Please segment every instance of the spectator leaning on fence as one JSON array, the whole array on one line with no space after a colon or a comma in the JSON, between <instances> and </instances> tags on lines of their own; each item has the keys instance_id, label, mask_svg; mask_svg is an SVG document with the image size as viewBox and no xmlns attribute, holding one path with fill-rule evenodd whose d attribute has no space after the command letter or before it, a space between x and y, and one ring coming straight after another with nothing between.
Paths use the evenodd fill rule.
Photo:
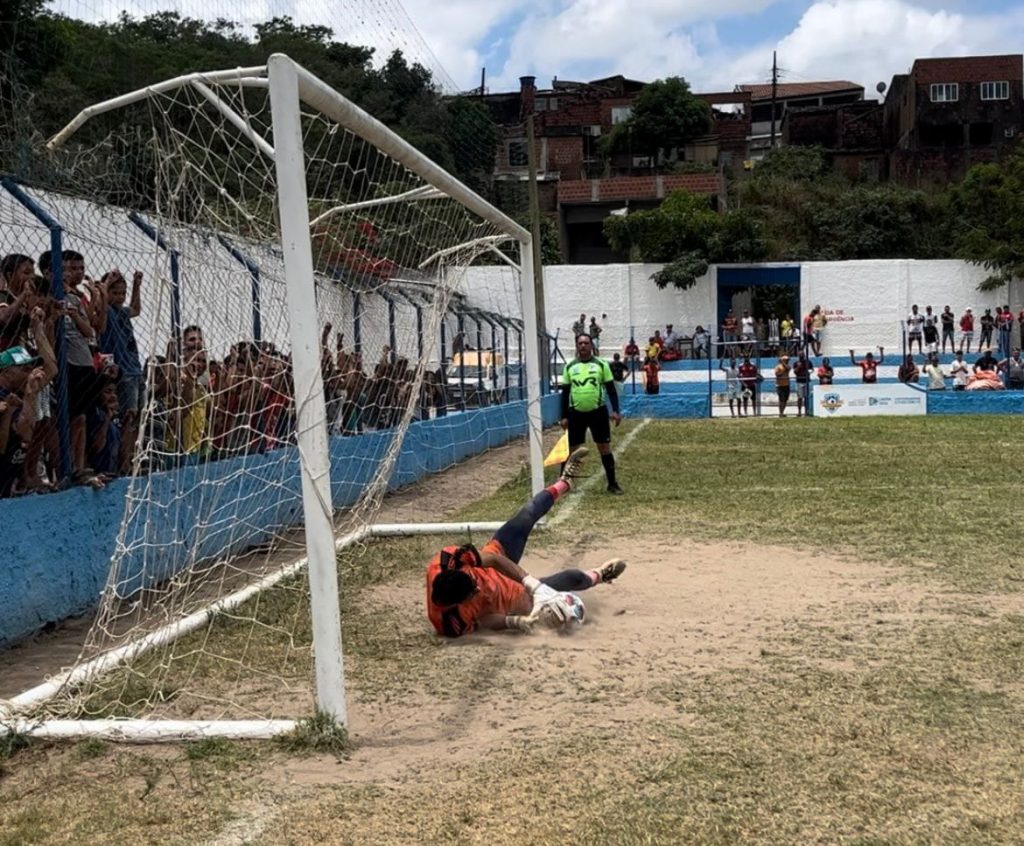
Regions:
<instances>
[{"instance_id":1,"label":"spectator leaning on fence","mask_svg":"<svg viewBox=\"0 0 1024 846\"><path fill-rule=\"evenodd\" d=\"M98 401L100 385L93 354L97 339L95 327L90 320L90 312L78 287L85 278L85 265L83 256L76 251L66 250L61 255L63 273L64 293L63 309L65 350L68 367L68 389L73 481L77 484L85 484L98 489L103 483L86 463L86 418ZM45 252L39 259L40 270L50 270L51 255Z\"/></svg>"},{"instance_id":2,"label":"spectator leaning on fence","mask_svg":"<svg viewBox=\"0 0 1024 846\"><path fill-rule=\"evenodd\" d=\"M5 349L25 342L29 323L29 314L36 292L34 284L34 262L31 257L19 254L9 254L0 261L0 349Z\"/></svg>"},{"instance_id":3,"label":"spectator leaning on fence","mask_svg":"<svg viewBox=\"0 0 1024 846\"><path fill-rule=\"evenodd\" d=\"M10 497L17 491L24 474L24 465L27 446L32 439L36 421L38 395L47 380L46 371L41 367L42 359L31 355L25 348L19 346L0 351L0 497Z\"/></svg>"},{"instance_id":4,"label":"spectator leaning on fence","mask_svg":"<svg viewBox=\"0 0 1024 846\"><path fill-rule=\"evenodd\" d=\"M107 305L106 313L99 329L99 348L101 353L111 356L119 371L117 383L117 400L122 441L122 453L119 472L126 473L132 460L144 394L144 380L140 358L132 321L141 314L141 287L143 276L141 270L133 273L130 305L125 305L128 295L127 282L119 270L112 270L101 279L101 285L105 290ZM101 403L101 407L109 408L110 403Z\"/></svg>"}]
</instances>

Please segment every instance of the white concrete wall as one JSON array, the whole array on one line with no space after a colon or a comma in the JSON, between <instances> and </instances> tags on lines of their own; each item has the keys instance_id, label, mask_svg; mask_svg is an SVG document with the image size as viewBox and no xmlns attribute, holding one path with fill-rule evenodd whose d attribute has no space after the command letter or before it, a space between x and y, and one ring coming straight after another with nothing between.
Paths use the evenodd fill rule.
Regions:
<instances>
[{"instance_id":1,"label":"white concrete wall","mask_svg":"<svg viewBox=\"0 0 1024 846\"><path fill-rule=\"evenodd\" d=\"M958 318L970 306L978 317L984 309L1006 304L1007 292L981 293L976 287L988 274L986 270L960 261L881 260L853 262L810 262L801 264L801 307L804 313L818 303L831 315L823 340L823 354L844 356L852 346L859 354L881 345L894 352L901 348L900 325L915 302L921 309L930 304L938 314L948 303ZM679 334L690 335L698 324L707 328L717 325L717 269L713 267L691 290L659 289L649 278L661 265L609 265L589 266L558 265L545 268L545 307L548 332L558 334L562 355L572 356L571 326L582 313L596 316L603 327L602 346L606 354L623 347L633 331L641 345L654 330L672 322ZM471 303L485 308L498 288L506 292L512 277L507 269L475 267L467 277L466 292ZM1017 313L1024 305L1024 286L1015 282L1009 304Z\"/></svg>"},{"instance_id":2,"label":"white concrete wall","mask_svg":"<svg viewBox=\"0 0 1024 846\"><path fill-rule=\"evenodd\" d=\"M923 314L929 304L938 315L947 304L958 318L971 306L977 318L986 309L1006 304L1007 290L984 293L977 291L977 285L989 275L984 269L959 261L876 260L855 262L814 262L801 264L801 306L805 313L816 304L820 304L831 317L823 336L823 354L844 355L853 347L859 354L879 346L895 352L902 348L901 324L915 303ZM1016 311L1020 311L1021 289L1015 284L1011 305Z\"/></svg>"}]
</instances>

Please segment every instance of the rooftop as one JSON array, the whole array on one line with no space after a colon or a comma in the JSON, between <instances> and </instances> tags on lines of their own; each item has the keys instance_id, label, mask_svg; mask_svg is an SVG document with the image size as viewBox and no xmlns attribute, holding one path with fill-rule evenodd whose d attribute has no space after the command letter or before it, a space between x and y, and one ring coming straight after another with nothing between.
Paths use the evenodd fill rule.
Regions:
<instances>
[{"instance_id":1,"label":"rooftop","mask_svg":"<svg viewBox=\"0 0 1024 846\"><path fill-rule=\"evenodd\" d=\"M863 86L850 81L840 80L833 81L804 82L796 83L779 83L776 87L776 98L785 99L850 91L863 91ZM772 83L751 84L737 85L736 91L750 93L752 101L770 100L772 96Z\"/></svg>"}]
</instances>

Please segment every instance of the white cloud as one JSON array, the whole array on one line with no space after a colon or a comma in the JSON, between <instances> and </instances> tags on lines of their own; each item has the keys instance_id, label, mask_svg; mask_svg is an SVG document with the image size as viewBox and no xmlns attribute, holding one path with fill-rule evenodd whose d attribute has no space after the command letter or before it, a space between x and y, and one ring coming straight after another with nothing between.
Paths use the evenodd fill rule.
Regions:
<instances>
[{"instance_id":1,"label":"white cloud","mask_svg":"<svg viewBox=\"0 0 1024 846\"><path fill-rule=\"evenodd\" d=\"M699 27L699 41L706 41L709 22L736 13L753 13L771 5L771 0L649 0L639 7L631 0L571 0L549 11L540 11L524 20L510 39L509 60L497 75L496 87L514 87L519 75L533 72L543 80L552 75L576 79L617 73L644 79L682 74L700 60L694 40L684 27Z\"/></svg>"},{"instance_id":2,"label":"white cloud","mask_svg":"<svg viewBox=\"0 0 1024 846\"><path fill-rule=\"evenodd\" d=\"M489 84L492 90L515 90L520 74L536 74L543 85L554 75L570 79L591 78L618 73L646 80L682 74L699 90L729 90L734 84L765 79L773 48L779 51L779 62L792 79L848 78L873 91L876 81L889 81L894 73L905 72L917 57L1017 52L1024 41L1024 8L1016 7L1002 13L974 14L970 3L957 0L825 0L809 3L791 31L779 39L737 49L729 44L730 29L742 14L754 14L776 4L783 15L785 5L762 0L648 0L640 12L632 0L569 0L560 4L518 6L519 22L500 38L508 39L508 56L503 67L488 66ZM468 0L459 0L451 13L427 6L428 0L408 0L409 12L453 77L466 88L475 84L479 69L495 38L493 28L502 21L502 11L489 4L474 5Z\"/></svg>"},{"instance_id":3,"label":"white cloud","mask_svg":"<svg viewBox=\"0 0 1024 846\"><path fill-rule=\"evenodd\" d=\"M840 78L858 81L872 92L877 81L889 82L893 74L907 72L915 58L1018 52L1024 32L1024 11L1017 9L994 15L974 15L940 9L930 10L903 0L830 0L810 5L793 31L775 44L767 43L734 56L720 56L725 60L700 75L718 86L762 79L772 49L778 49L779 62L794 80Z\"/></svg>"}]
</instances>

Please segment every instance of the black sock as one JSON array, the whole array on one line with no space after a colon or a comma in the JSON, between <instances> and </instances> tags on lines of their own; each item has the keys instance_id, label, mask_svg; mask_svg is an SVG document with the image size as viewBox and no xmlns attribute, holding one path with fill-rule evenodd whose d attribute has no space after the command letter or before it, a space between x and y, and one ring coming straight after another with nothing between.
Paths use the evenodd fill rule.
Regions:
<instances>
[{"instance_id":1,"label":"black sock","mask_svg":"<svg viewBox=\"0 0 1024 846\"><path fill-rule=\"evenodd\" d=\"M602 463L604 468L609 486L616 484L615 469L615 462L613 454L610 452L601 456Z\"/></svg>"}]
</instances>

